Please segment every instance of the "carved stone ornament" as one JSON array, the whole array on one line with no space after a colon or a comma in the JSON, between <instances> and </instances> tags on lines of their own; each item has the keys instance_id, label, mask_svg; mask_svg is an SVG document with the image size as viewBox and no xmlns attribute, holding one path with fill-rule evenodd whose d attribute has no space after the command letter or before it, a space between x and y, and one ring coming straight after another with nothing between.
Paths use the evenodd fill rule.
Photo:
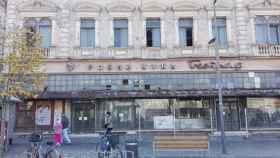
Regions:
<instances>
[{"instance_id":1,"label":"carved stone ornament","mask_svg":"<svg viewBox=\"0 0 280 158\"><path fill-rule=\"evenodd\" d=\"M66 66L67 71L70 72L74 71L76 67L76 64L71 62L69 63L67 63Z\"/></svg>"},{"instance_id":2,"label":"carved stone ornament","mask_svg":"<svg viewBox=\"0 0 280 158\"><path fill-rule=\"evenodd\" d=\"M216 67L216 62L214 61L206 62L202 62L199 60L193 60L188 62L189 64L190 69L215 69ZM220 63L220 68L223 69L229 69L240 70L242 67L242 63L240 62L227 62L225 63Z\"/></svg>"}]
</instances>

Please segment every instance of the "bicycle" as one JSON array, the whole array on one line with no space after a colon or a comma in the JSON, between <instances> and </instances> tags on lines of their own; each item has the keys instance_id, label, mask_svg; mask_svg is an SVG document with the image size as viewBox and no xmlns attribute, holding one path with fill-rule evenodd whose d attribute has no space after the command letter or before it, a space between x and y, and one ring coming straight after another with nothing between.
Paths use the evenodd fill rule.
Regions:
<instances>
[{"instance_id":1,"label":"bicycle","mask_svg":"<svg viewBox=\"0 0 280 158\"><path fill-rule=\"evenodd\" d=\"M106 134L100 136L99 141L96 147L97 154L98 158L123 158L123 155L121 149L117 143L115 142L113 142L113 136L112 134L108 134L104 133Z\"/></svg>"},{"instance_id":2,"label":"bicycle","mask_svg":"<svg viewBox=\"0 0 280 158\"><path fill-rule=\"evenodd\" d=\"M43 138L42 134L34 133L32 133L29 139L30 143L31 143L31 147L27 152L27 158L62 158L63 156L58 150L56 144L55 146L54 142L50 142L50 141L46 143L47 146L44 151L44 149L42 145L43 139Z\"/></svg>"}]
</instances>

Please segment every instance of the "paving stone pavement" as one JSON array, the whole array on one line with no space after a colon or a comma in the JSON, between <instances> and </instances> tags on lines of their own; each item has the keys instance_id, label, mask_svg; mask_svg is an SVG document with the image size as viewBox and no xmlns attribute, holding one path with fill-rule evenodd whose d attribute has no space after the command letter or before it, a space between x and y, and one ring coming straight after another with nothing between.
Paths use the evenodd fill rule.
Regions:
<instances>
[{"instance_id":1,"label":"paving stone pavement","mask_svg":"<svg viewBox=\"0 0 280 158\"><path fill-rule=\"evenodd\" d=\"M227 137L227 143L228 155L221 155L221 148L220 144L219 137L210 137L210 154L209 158L280 158L280 135L253 135L246 139L239 136L235 136ZM73 143L70 145L65 145L61 146L61 150L68 155L72 156L68 158L92 158L96 157L94 153L96 150L97 138L89 136L77 136L72 138ZM9 150L4 158L24 158L23 153L28 149L29 145L26 137L17 137ZM153 157L152 145L153 135L144 135L139 141L139 158L149 158ZM185 152L181 153L177 151L175 152L164 152L156 153L156 157L165 158L175 158L179 157L190 158L198 158L203 157L203 153L195 152ZM129 136L120 136L120 144L121 144L125 144L125 140L132 138ZM52 138L48 138L44 140L49 140ZM122 147L124 150L124 145ZM88 153L86 157L86 153Z\"/></svg>"}]
</instances>

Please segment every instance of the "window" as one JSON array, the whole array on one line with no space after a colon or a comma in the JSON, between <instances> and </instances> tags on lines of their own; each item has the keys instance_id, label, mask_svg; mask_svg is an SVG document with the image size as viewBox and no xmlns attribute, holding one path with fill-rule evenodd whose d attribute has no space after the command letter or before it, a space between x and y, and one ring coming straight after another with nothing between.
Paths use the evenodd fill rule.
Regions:
<instances>
[{"instance_id":1,"label":"window","mask_svg":"<svg viewBox=\"0 0 280 158\"><path fill-rule=\"evenodd\" d=\"M128 20L124 19L118 19L114 20L114 47L119 48L127 48L128 46Z\"/></svg>"},{"instance_id":2,"label":"window","mask_svg":"<svg viewBox=\"0 0 280 158\"><path fill-rule=\"evenodd\" d=\"M26 18L24 25L25 27L28 31L27 35L28 45L31 46L33 45L33 35L37 33L39 33L41 37L41 47L44 48L49 48L51 45L51 32L52 28L51 24L51 20L50 20L47 18L41 18L37 19L33 18L28 18L27 20Z\"/></svg>"},{"instance_id":3,"label":"window","mask_svg":"<svg viewBox=\"0 0 280 158\"><path fill-rule=\"evenodd\" d=\"M51 22L47 19L42 19L39 24L39 30L42 40L41 38L42 43L41 41L41 47L44 48L49 48L51 44Z\"/></svg>"},{"instance_id":4,"label":"window","mask_svg":"<svg viewBox=\"0 0 280 158\"><path fill-rule=\"evenodd\" d=\"M26 34L27 38L27 45L29 46L33 46L33 41L32 43L33 37L33 36L36 32L36 27L37 23L35 19L31 18L27 19L26 18L24 25L25 29L27 29L27 36Z\"/></svg>"},{"instance_id":5,"label":"window","mask_svg":"<svg viewBox=\"0 0 280 158\"><path fill-rule=\"evenodd\" d=\"M179 30L180 46L181 48L186 47L193 46L193 20L191 19L180 19L179 22Z\"/></svg>"},{"instance_id":6,"label":"window","mask_svg":"<svg viewBox=\"0 0 280 158\"><path fill-rule=\"evenodd\" d=\"M160 23L160 19L147 19L146 24L146 33L147 43L147 47L160 47L161 45L161 36Z\"/></svg>"},{"instance_id":7,"label":"window","mask_svg":"<svg viewBox=\"0 0 280 158\"><path fill-rule=\"evenodd\" d=\"M216 39L219 47L222 48L226 48L228 43L227 40L226 22L226 18L217 18L216 25L217 23L217 34ZM215 22L213 19L213 23L212 27L214 38L216 33L215 28Z\"/></svg>"},{"instance_id":8,"label":"window","mask_svg":"<svg viewBox=\"0 0 280 158\"><path fill-rule=\"evenodd\" d=\"M255 20L256 30L256 42L259 44L273 44L277 45L280 44L280 18L275 16L267 17L261 16L257 16Z\"/></svg>"},{"instance_id":9,"label":"window","mask_svg":"<svg viewBox=\"0 0 280 158\"><path fill-rule=\"evenodd\" d=\"M91 19L81 19L80 32L80 47L83 48L94 48L95 46L95 20Z\"/></svg>"}]
</instances>

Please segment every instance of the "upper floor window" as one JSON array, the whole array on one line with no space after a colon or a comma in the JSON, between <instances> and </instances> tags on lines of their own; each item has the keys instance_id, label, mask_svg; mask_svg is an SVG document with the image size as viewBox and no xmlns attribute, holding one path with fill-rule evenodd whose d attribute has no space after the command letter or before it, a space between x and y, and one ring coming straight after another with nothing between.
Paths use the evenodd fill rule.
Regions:
<instances>
[{"instance_id":1,"label":"upper floor window","mask_svg":"<svg viewBox=\"0 0 280 158\"><path fill-rule=\"evenodd\" d=\"M42 48L49 48L51 45L51 24L50 20L46 19L41 19L39 25L39 31L42 38L41 41L42 41L41 44Z\"/></svg>"},{"instance_id":2,"label":"upper floor window","mask_svg":"<svg viewBox=\"0 0 280 158\"><path fill-rule=\"evenodd\" d=\"M128 20L126 19L115 19L114 22L114 47L119 48L127 48L128 46Z\"/></svg>"},{"instance_id":3,"label":"upper floor window","mask_svg":"<svg viewBox=\"0 0 280 158\"><path fill-rule=\"evenodd\" d=\"M85 48L94 48L95 46L95 20L91 19L81 19L80 30L80 47Z\"/></svg>"},{"instance_id":4,"label":"upper floor window","mask_svg":"<svg viewBox=\"0 0 280 158\"><path fill-rule=\"evenodd\" d=\"M280 44L280 18L275 16L266 17L262 16L257 16L255 21L256 29L256 42L259 44Z\"/></svg>"},{"instance_id":5,"label":"upper floor window","mask_svg":"<svg viewBox=\"0 0 280 158\"><path fill-rule=\"evenodd\" d=\"M186 47L193 46L193 20L191 19L179 19L179 33L180 47L182 48Z\"/></svg>"},{"instance_id":6,"label":"upper floor window","mask_svg":"<svg viewBox=\"0 0 280 158\"><path fill-rule=\"evenodd\" d=\"M51 32L52 28L51 21L47 18L40 18L36 19L34 18L30 18L26 20L24 25L28 32L27 36L28 44L32 46L32 38L33 34L38 33L40 34L41 38L41 47L44 48L49 48L51 45Z\"/></svg>"},{"instance_id":7,"label":"upper floor window","mask_svg":"<svg viewBox=\"0 0 280 158\"><path fill-rule=\"evenodd\" d=\"M160 23L160 19L147 19L146 24L146 34L147 42L146 40L147 47L160 47L161 45L161 32Z\"/></svg>"},{"instance_id":8,"label":"upper floor window","mask_svg":"<svg viewBox=\"0 0 280 158\"><path fill-rule=\"evenodd\" d=\"M227 38L226 19L227 18L219 17L221 18L217 18L216 22L217 28L217 34L216 36L215 24L215 20L213 20L212 24L213 36L216 38L218 46L221 48L226 48L228 44Z\"/></svg>"}]
</instances>

